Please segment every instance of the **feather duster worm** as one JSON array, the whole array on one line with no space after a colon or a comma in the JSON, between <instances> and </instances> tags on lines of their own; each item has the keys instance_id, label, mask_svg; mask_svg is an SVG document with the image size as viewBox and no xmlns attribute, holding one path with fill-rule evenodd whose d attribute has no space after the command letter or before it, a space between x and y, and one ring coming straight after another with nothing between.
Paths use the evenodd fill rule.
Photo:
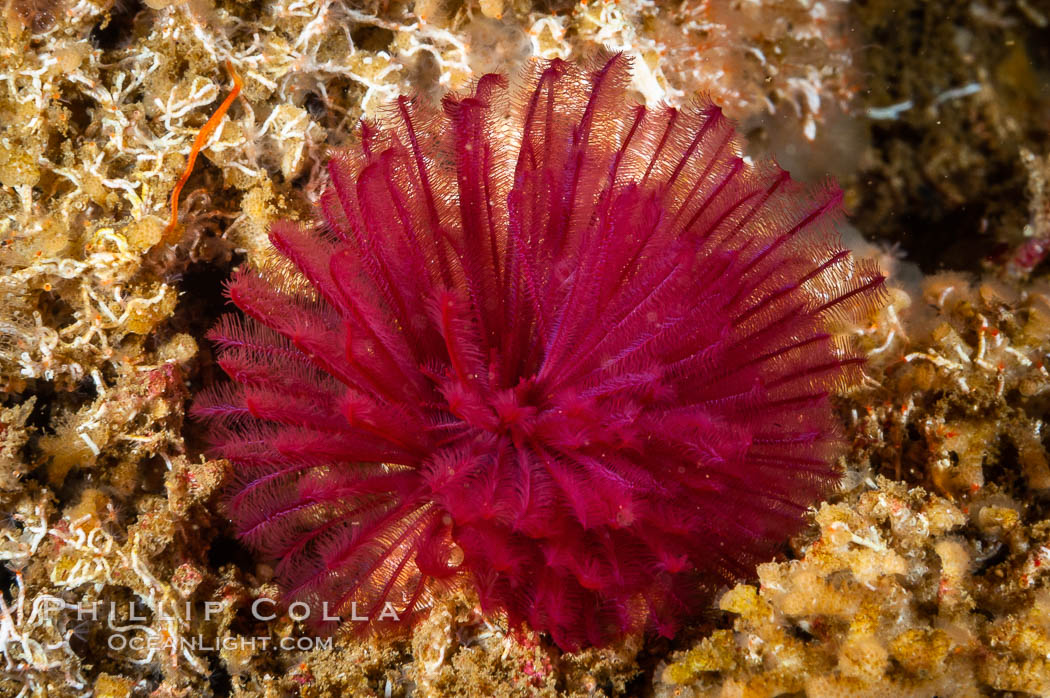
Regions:
<instances>
[{"instance_id":1,"label":"feather duster worm","mask_svg":"<svg viewBox=\"0 0 1050 698\"><path fill-rule=\"evenodd\" d=\"M287 598L371 618L390 602L402 620L426 609L436 588L470 580L485 609L546 632L564 649L598 645L644 627L670 636L722 584L748 574L800 526L804 510L838 480L831 463L840 446L828 393L856 379L862 361L835 337L834 324L878 301L883 278L838 247L839 190L806 191L775 165L754 165L743 156L733 127L716 106L650 110L627 101L628 61L617 55L592 72L561 61L535 63L517 100L506 98L504 78L487 74L469 96L447 96L441 113L401 97L378 125L361 124L359 149L333 156L317 224L276 223L269 234L286 267L240 272L229 285L229 297L248 317L227 314L210 334L231 383L200 396L193 412L211 423L215 455L232 460L237 474L228 508L241 539L276 563Z\"/></svg>"}]
</instances>

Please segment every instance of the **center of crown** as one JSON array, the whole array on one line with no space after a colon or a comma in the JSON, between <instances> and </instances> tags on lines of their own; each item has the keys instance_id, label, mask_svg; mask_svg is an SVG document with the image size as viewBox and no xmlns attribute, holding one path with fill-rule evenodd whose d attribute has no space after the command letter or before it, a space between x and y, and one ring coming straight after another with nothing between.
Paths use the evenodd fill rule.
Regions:
<instances>
[{"instance_id":1,"label":"center of crown","mask_svg":"<svg viewBox=\"0 0 1050 698\"><path fill-rule=\"evenodd\" d=\"M526 392L515 389L509 389L500 392L495 396L492 406L498 420L497 431L504 433L514 433L527 434L530 430L531 425L539 411L537 407L528 402Z\"/></svg>"},{"instance_id":2,"label":"center of crown","mask_svg":"<svg viewBox=\"0 0 1050 698\"><path fill-rule=\"evenodd\" d=\"M533 387L530 381L524 381L516 387L503 389L484 395L457 384L446 386L444 392L450 412L464 422L477 429L500 435L508 434L517 438L527 437L531 433L537 417L542 409L536 405Z\"/></svg>"}]
</instances>

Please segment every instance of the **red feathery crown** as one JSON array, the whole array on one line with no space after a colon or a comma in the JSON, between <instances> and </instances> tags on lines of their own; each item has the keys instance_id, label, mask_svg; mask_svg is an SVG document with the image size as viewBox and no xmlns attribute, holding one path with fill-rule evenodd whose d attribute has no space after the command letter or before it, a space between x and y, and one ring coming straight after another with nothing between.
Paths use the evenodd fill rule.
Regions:
<instances>
[{"instance_id":1,"label":"red feathery crown","mask_svg":"<svg viewBox=\"0 0 1050 698\"><path fill-rule=\"evenodd\" d=\"M841 192L832 187L810 192L773 164L754 164L744 157L733 126L714 105L649 110L626 99L630 62L617 55L593 72L559 60L532 64L519 100L506 98L504 77L485 75L470 96L446 96L441 112L401 97L378 125L361 124L359 148L333 156L317 224L274 223L269 239L289 264L236 274L228 295L246 316L227 314L210 334L232 383L204 392L193 411L210 422L214 454L236 465L229 511L241 539L276 563L288 599L374 618L389 601L403 620L429 607L435 590L470 580L485 610L548 633L565 650L600 644L645 627L669 636L724 584L749 574L801 525L803 511L839 480L832 463L841 445L828 393L857 379L862 362L835 333L836 325L879 302L882 275L854 260L838 243Z\"/></svg>"}]
</instances>

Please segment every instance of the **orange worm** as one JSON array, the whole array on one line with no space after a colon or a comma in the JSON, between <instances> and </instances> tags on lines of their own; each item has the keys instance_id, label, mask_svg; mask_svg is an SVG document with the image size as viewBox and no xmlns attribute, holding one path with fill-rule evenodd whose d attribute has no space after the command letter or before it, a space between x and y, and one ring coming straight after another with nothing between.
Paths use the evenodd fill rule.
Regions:
<instances>
[{"instance_id":1,"label":"orange worm","mask_svg":"<svg viewBox=\"0 0 1050 698\"><path fill-rule=\"evenodd\" d=\"M178 202L182 189L192 172L197 156L207 140L214 131L242 89L243 81L235 70L231 61L227 58L226 65L227 69L233 79L234 85L231 91L215 112L201 128L196 137L189 155L185 170L173 189L171 199L171 218L165 230L164 237L168 241L177 224L178 212Z\"/></svg>"}]
</instances>

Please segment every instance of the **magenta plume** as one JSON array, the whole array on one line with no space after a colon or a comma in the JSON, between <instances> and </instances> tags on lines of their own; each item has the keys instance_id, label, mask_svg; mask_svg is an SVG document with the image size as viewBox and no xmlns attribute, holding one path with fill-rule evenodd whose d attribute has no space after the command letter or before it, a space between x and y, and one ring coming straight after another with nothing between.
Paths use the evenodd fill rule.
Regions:
<instances>
[{"instance_id":1,"label":"magenta plume","mask_svg":"<svg viewBox=\"0 0 1050 698\"><path fill-rule=\"evenodd\" d=\"M773 164L755 164L743 156L734 127L713 104L651 110L628 101L629 62L619 54L593 71L558 60L535 63L512 98L502 76L486 75L469 96L447 95L439 112L404 97L376 124L362 123L357 147L332 158L316 224L275 223L269 236L284 262L234 276L228 296L245 315L227 314L210 334L231 382L203 393L193 411L211 424L214 455L232 460L237 474L227 506L240 538L276 565L287 599L376 618L390 602L403 622L429 608L436 590L473 583L485 611L548 633L565 650L603 644L644 628L669 636L701 610L720 586L748 576L802 525L804 511L839 481L833 462L842 443L828 395L858 379L862 362L835 331L880 302L882 275L852 258L838 243L841 193L837 188L806 189Z\"/></svg>"}]
</instances>

